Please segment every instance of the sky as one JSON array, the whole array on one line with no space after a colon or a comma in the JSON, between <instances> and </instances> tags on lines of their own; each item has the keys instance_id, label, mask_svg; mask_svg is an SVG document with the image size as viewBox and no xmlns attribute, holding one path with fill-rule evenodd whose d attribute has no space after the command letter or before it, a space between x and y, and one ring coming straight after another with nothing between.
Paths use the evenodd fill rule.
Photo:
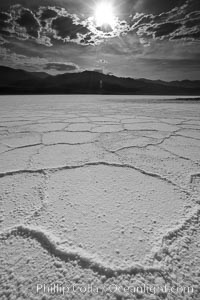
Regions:
<instances>
[{"instance_id":1,"label":"sky","mask_svg":"<svg viewBox=\"0 0 200 300\"><path fill-rule=\"evenodd\" d=\"M110 0L104 1L112 7L114 20L114 24L98 24L95 15L98 7L104 0L17 0L1 0L0 5L0 65L21 69L33 72L46 72L54 75L69 72L81 72L85 70L97 70L123 77L143 78L168 81L189 79L194 80L200 80L200 0Z\"/></svg>"}]
</instances>

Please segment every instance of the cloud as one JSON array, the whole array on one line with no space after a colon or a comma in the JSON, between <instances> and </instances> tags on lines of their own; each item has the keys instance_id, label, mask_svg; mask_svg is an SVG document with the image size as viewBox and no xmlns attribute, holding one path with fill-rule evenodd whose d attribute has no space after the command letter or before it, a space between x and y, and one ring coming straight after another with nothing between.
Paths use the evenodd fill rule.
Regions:
<instances>
[{"instance_id":1,"label":"cloud","mask_svg":"<svg viewBox=\"0 0 200 300\"><path fill-rule=\"evenodd\" d=\"M12 29L12 25L9 22L11 18L11 15L6 12L0 12L0 33L4 35L9 35L9 31Z\"/></svg>"},{"instance_id":2,"label":"cloud","mask_svg":"<svg viewBox=\"0 0 200 300\"><path fill-rule=\"evenodd\" d=\"M0 45L2 45L8 43L8 41L2 37L0 35Z\"/></svg>"},{"instance_id":3,"label":"cloud","mask_svg":"<svg viewBox=\"0 0 200 300\"><path fill-rule=\"evenodd\" d=\"M0 33L3 38L9 37L21 40L30 40L35 43L50 47L63 43L71 43L86 46L99 45L107 40L111 40L116 37L122 38L125 35L137 35L139 39L140 43L143 47L149 47L151 40L162 40L166 39L172 41L179 40L192 41L199 40L200 12L195 9L200 9L199 0L143 0L138 1L126 0L122 5L133 9L139 11L130 18L122 19L116 18L116 25L114 29L108 26L96 28L94 17L87 17L82 14L72 14L66 8L57 6L39 6L33 10L26 8L21 5L14 5L6 12L0 12ZM73 1L68 2L70 7Z\"/></svg>"},{"instance_id":4,"label":"cloud","mask_svg":"<svg viewBox=\"0 0 200 300\"><path fill-rule=\"evenodd\" d=\"M48 7L40 7L38 13L37 11L37 16L39 20L42 27L46 27L47 26L48 28L48 24L52 22L53 19L57 17L57 12L55 8L53 7L54 8Z\"/></svg>"},{"instance_id":5,"label":"cloud","mask_svg":"<svg viewBox=\"0 0 200 300\"><path fill-rule=\"evenodd\" d=\"M74 72L80 71L80 70L79 66L71 62L49 62L47 59L39 57L38 56L34 57L18 54L14 52L13 52L6 48L1 46L0 49L0 56L1 64L5 65L19 69L24 69L30 71L35 71L33 72L42 71L57 74L57 73Z\"/></svg>"},{"instance_id":6,"label":"cloud","mask_svg":"<svg viewBox=\"0 0 200 300\"><path fill-rule=\"evenodd\" d=\"M182 5L187 1L185 0L139 0L135 3L134 7L135 11L140 12L147 14L152 14L156 15L161 13L170 11L174 8L178 6L180 7Z\"/></svg>"},{"instance_id":7,"label":"cloud","mask_svg":"<svg viewBox=\"0 0 200 300\"><path fill-rule=\"evenodd\" d=\"M0 19L1 23L2 23L6 24L10 19L11 17L8 13L4 12L0 12Z\"/></svg>"},{"instance_id":8,"label":"cloud","mask_svg":"<svg viewBox=\"0 0 200 300\"><path fill-rule=\"evenodd\" d=\"M57 11L54 9L56 8L40 7L39 15L41 20L43 21L44 20L52 19L56 17L57 15Z\"/></svg>"},{"instance_id":9,"label":"cloud","mask_svg":"<svg viewBox=\"0 0 200 300\"><path fill-rule=\"evenodd\" d=\"M181 32L176 33L178 34L173 35L171 39L174 40L189 40L191 41L200 40L200 28L198 27L196 27L191 30L184 30L181 34Z\"/></svg>"},{"instance_id":10,"label":"cloud","mask_svg":"<svg viewBox=\"0 0 200 300\"><path fill-rule=\"evenodd\" d=\"M96 62L99 64L108 64L108 61L104 59L100 59Z\"/></svg>"},{"instance_id":11,"label":"cloud","mask_svg":"<svg viewBox=\"0 0 200 300\"><path fill-rule=\"evenodd\" d=\"M184 2L186 3L180 7L175 7L170 11L161 13L157 15L140 13L135 14L132 19L131 23L131 27L130 32L136 32L141 38L148 39L161 39L176 40L180 39L189 40L199 40L200 12L198 11L191 11L191 7L196 8L200 5L194 5L195 3L197 4L196 0L189 0Z\"/></svg>"},{"instance_id":12,"label":"cloud","mask_svg":"<svg viewBox=\"0 0 200 300\"><path fill-rule=\"evenodd\" d=\"M56 38L65 40L73 40L77 39L79 35L85 35L89 33L89 29L81 24L71 16L61 16L57 18L55 18L52 22L52 29L57 33L53 36Z\"/></svg>"},{"instance_id":13,"label":"cloud","mask_svg":"<svg viewBox=\"0 0 200 300\"><path fill-rule=\"evenodd\" d=\"M44 70L46 70L50 71L55 70L61 72L71 72L78 71L79 69L79 68L76 64L70 63L54 62L49 62L44 65Z\"/></svg>"},{"instance_id":14,"label":"cloud","mask_svg":"<svg viewBox=\"0 0 200 300\"><path fill-rule=\"evenodd\" d=\"M150 33L156 38L162 38L166 36L169 36L169 34L173 33L179 28L182 26L180 23L166 22L168 23L164 23L156 25L147 29L147 30L152 32Z\"/></svg>"},{"instance_id":15,"label":"cloud","mask_svg":"<svg viewBox=\"0 0 200 300\"><path fill-rule=\"evenodd\" d=\"M0 56L1 64L17 68L27 69L28 70L35 71L39 71L41 70L41 66L47 63L48 62L47 59L39 57L40 56L32 57L15 53L3 46L1 46L0 49Z\"/></svg>"},{"instance_id":16,"label":"cloud","mask_svg":"<svg viewBox=\"0 0 200 300\"><path fill-rule=\"evenodd\" d=\"M22 8L20 14L20 15L15 21L19 26L25 28L27 34L32 37L37 38L39 37L40 24L39 23L32 11L31 11L28 9L26 9Z\"/></svg>"},{"instance_id":17,"label":"cloud","mask_svg":"<svg viewBox=\"0 0 200 300\"><path fill-rule=\"evenodd\" d=\"M200 1L198 0L187 0L186 3L188 12L199 11L200 9Z\"/></svg>"},{"instance_id":18,"label":"cloud","mask_svg":"<svg viewBox=\"0 0 200 300\"><path fill-rule=\"evenodd\" d=\"M184 26L187 28L191 28L196 26L200 26L200 13L199 11L199 16L196 18L192 18L191 15L189 19L189 16L187 21L186 19L186 23L185 21Z\"/></svg>"},{"instance_id":19,"label":"cloud","mask_svg":"<svg viewBox=\"0 0 200 300\"><path fill-rule=\"evenodd\" d=\"M42 6L33 11L20 5L14 5L10 7L10 13L11 17L9 21L2 19L0 25L0 29L5 30L1 33L4 35L12 35L10 36L22 40L35 40L36 43L45 45L46 46L52 46L59 41L65 43L71 42L85 46L90 45L96 45L102 42L106 39L112 38L128 32L129 26L126 21L116 18L116 25L114 29L109 26L105 26L97 29L95 22L94 17L85 17L82 15L73 14L68 12L65 8L61 7L48 6L46 7ZM2 15L7 17L6 13L2 13ZM9 25L12 29L8 29Z\"/></svg>"}]
</instances>

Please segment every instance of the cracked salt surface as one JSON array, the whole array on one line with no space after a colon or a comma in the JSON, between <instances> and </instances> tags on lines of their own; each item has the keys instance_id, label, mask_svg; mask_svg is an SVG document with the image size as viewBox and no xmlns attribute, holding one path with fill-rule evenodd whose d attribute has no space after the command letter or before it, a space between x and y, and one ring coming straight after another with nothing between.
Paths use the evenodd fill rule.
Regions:
<instances>
[{"instance_id":1,"label":"cracked salt surface","mask_svg":"<svg viewBox=\"0 0 200 300\"><path fill-rule=\"evenodd\" d=\"M0 126L1 124L0 143L0 255L1 268L0 299L7 299L80 299L168 299L199 299L200 250L199 225L200 160L199 155L200 139L199 132L199 104L190 102L168 102L157 97L154 101L121 96L50 96L22 97L1 97ZM43 290L37 293L36 288L37 284L58 283L65 286L75 284L85 286L92 284L98 287L114 285L120 287L125 286L158 285L194 287L191 294L163 292L156 294L138 293L130 294L122 289L98 294L84 293L79 290L71 291L66 295L51 295Z\"/></svg>"}]
</instances>

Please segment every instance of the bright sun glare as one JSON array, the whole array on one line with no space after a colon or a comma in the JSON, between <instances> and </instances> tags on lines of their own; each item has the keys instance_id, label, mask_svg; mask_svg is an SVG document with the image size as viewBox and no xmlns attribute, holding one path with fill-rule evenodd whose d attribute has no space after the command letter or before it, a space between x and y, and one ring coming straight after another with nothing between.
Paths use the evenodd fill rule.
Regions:
<instances>
[{"instance_id":1,"label":"bright sun glare","mask_svg":"<svg viewBox=\"0 0 200 300\"><path fill-rule=\"evenodd\" d=\"M95 18L97 26L110 25L113 30L114 28L116 23L116 19L113 10L113 6L109 3L103 2L99 4L98 4L95 11Z\"/></svg>"}]
</instances>

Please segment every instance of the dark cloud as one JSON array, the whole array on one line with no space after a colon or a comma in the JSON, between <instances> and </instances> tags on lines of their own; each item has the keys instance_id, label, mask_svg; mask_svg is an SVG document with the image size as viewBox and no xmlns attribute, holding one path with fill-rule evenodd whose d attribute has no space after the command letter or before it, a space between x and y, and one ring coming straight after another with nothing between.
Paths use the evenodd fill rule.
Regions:
<instances>
[{"instance_id":1,"label":"dark cloud","mask_svg":"<svg viewBox=\"0 0 200 300\"><path fill-rule=\"evenodd\" d=\"M148 14L158 14L169 11L176 7L180 7L182 5L187 1L185 0L138 0L135 5L134 7L137 12L142 12Z\"/></svg>"},{"instance_id":2,"label":"dark cloud","mask_svg":"<svg viewBox=\"0 0 200 300\"><path fill-rule=\"evenodd\" d=\"M137 23L133 24L138 28L139 26L152 23L154 17L152 16L154 15L146 15L142 14L144 15L136 15L134 19L134 21Z\"/></svg>"},{"instance_id":3,"label":"dark cloud","mask_svg":"<svg viewBox=\"0 0 200 300\"><path fill-rule=\"evenodd\" d=\"M72 63L62 63L56 62L54 63L48 63L44 66L44 70L46 70L50 71L55 70L61 72L72 72L80 70L78 69L80 68L76 65Z\"/></svg>"},{"instance_id":4,"label":"dark cloud","mask_svg":"<svg viewBox=\"0 0 200 300\"><path fill-rule=\"evenodd\" d=\"M175 40L182 39L199 40L199 35L198 31L199 31L198 27L200 26L200 11L190 11L191 7L196 7L198 6L193 4L197 4L196 0L187 0L183 6L179 7L175 7L170 11L155 15L151 14L146 15L143 13L139 14L139 13L134 16L132 20L131 26L131 31L136 32L141 38L154 39L162 39Z\"/></svg>"},{"instance_id":5,"label":"dark cloud","mask_svg":"<svg viewBox=\"0 0 200 300\"><path fill-rule=\"evenodd\" d=\"M114 31L113 30L109 24L104 24L100 27L97 27L97 30L107 33L110 32Z\"/></svg>"},{"instance_id":6,"label":"dark cloud","mask_svg":"<svg viewBox=\"0 0 200 300\"><path fill-rule=\"evenodd\" d=\"M46 27L48 28L49 25L51 25L52 20L58 16L58 14L55 7L40 7L39 10L39 12L37 12L37 16L41 25L43 28Z\"/></svg>"},{"instance_id":7,"label":"dark cloud","mask_svg":"<svg viewBox=\"0 0 200 300\"><path fill-rule=\"evenodd\" d=\"M15 5L10 8L11 16L8 24L8 17L6 13L2 12L1 15L2 17L0 23L0 32L4 35L9 35L11 30L8 27L12 28L12 37L18 38L23 40L34 39L37 43L42 44L47 46L51 46L53 41L59 40L65 42L72 41L79 44L89 43L94 44L92 36L92 32L88 28L90 22L82 21L75 15L70 15L65 9L61 8L51 7L41 7L36 11L32 11L19 5Z\"/></svg>"},{"instance_id":8,"label":"dark cloud","mask_svg":"<svg viewBox=\"0 0 200 300\"><path fill-rule=\"evenodd\" d=\"M199 18L191 19L187 21L186 21L184 25L186 26L184 27L191 28L196 26L200 26L200 16Z\"/></svg>"},{"instance_id":9,"label":"dark cloud","mask_svg":"<svg viewBox=\"0 0 200 300\"><path fill-rule=\"evenodd\" d=\"M188 12L199 11L200 9L200 1L198 0L187 0L186 4L187 2L187 8Z\"/></svg>"},{"instance_id":10,"label":"dark cloud","mask_svg":"<svg viewBox=\"0 0 200 300\"><path fill-rule=\"evenodd\" d=\"M0 12L0 20L3 22L5 22L9 20L10 19L10 15L8 13L4 12Z\"/></svg>"},{"instance_id":11,"label":"dark cloud","mask_svg":"<svg viewBox=\"0 0 200 300\"><path fill-rule=\"evenodd\" d=\"M26 8L33 9L37 9L39 6L44 5L42 6L47 6L52 4L52 2L57 2L53 0L33 0L35 1L27 0L1 0L1 4L0 5L3 10L7 10L8 9L12 6L18 4Z\"/></svg>"},{"instance_id":12,"label":"dark cloud","mask_svg":"<svg viewBox=\"0 0 200 300\"><path fill-rule=\"evenodd\" d=\"M57 11L56 13L55 9L52 9L43 7L42 9L41 7L40 19L43 20L51 19L56 17L57 15Z\"/></svg>"},{"instance_id":13,"label":"dark cloud","mask_svg":"<svg viewBox=\"0 0 200 300\"><path fill-rule=\"evenodd\" d=\"M162 37L167 36L172 33L176 31L176 30L182 26L181 24L177 23L168 22L166 23L160 24L155 26L153 29L152 34L153 34L155 38L159 38Z\"/></svg>"},{"instance_id":14,"label":"dark cloud","mask_svg":"<svg viewBox=\"0 0 200 300\"><path fill-rule=\"evenodd\" d=\"M195 11L193 12L192 12L188 14L188 18L196 19L194 18L200 18L200 11Z\"/></svg>"},{"instance_id":15,"label":"dark cloud","mask_svg":"<svg viewBox=\"0 0 200 300\"><path fill-rule=\"evenodd\" d=\"M20 17L16 19L16 23L21 27L25 28L28 35L32 36L30 37L38 38L39 36L39 32L40 26L38 21L35 16L30 10L26 9L23 8L21 11Z\"/></svg>"},{"instance_id":16,"label":"dark cloud","mask_svg":"<svg viewBox=\"0 0 200 300\"><path fill-rule=\"evenodd\" d=\"M200 28L196 28L196 31L181 33L177 33L179 34L173 36L172 39L173 40L182 40L180 39L185 40L200 40Z\"/></svg>"},{"instance_id":17,"label":"dark cloud","mask_svg":"<svg viewBox=\"0 0 200 300\"><path fill-rule=\"evenodd\" d=\"M127 20L130 15L135 15L135 13L153 14L155 15L162 14L160 13L171 11L174 7L179 7L184 4L187 0L128 0L118 1L116 0L112 2L114 2L114 6L116 6L116 11L120 18Z\"/></svg>"},{"instance_id":18,"label":"dark cloud","mask_svg":"<svg viewBox=\"0 0 200 300\"><path fill-rule=\"evenodd\" d=\"M88 34L84 36L80 39L80 44L85 45L94 45L96 40L90 32L89 34Z\"/></svg>"},{"instance_id":19,"label":"dark cloud","mask_svg":"<svg viewBox=\"0 0 200 300\"><path fill-rule=\"evenodd\" d=\"M53 20L52 25L52 29L56 31L56 37L63 39L68 39L66 38L73 39L77 39L79 33L80 34L84 35L88 33L89 33L89 29L80 24L75 24L73 18L70 16L62 16Z\"/></svg>"},{"instance_id":20,"label":"dark cloud","mask_svg":"<svg viewBox=\"0 0 200 300\"><path fill-rule=\"evenodd\" d=\"M2 37L0 35L0 45L6 44L7 42L7 40L6 40Z\"/></svg>"},{"instance_id":21,"label":"dark cloud","mask_svg":"<svg viewBox=\"0 0 200 300\"><path fill-rule=\"evenodd\" d=\"M11 17L8 13L4 12L0 12L0 33L4 35L9 35L9 31L12 29L12 25L9 22L11 18Z\"/></svg>"}]
</instances>

